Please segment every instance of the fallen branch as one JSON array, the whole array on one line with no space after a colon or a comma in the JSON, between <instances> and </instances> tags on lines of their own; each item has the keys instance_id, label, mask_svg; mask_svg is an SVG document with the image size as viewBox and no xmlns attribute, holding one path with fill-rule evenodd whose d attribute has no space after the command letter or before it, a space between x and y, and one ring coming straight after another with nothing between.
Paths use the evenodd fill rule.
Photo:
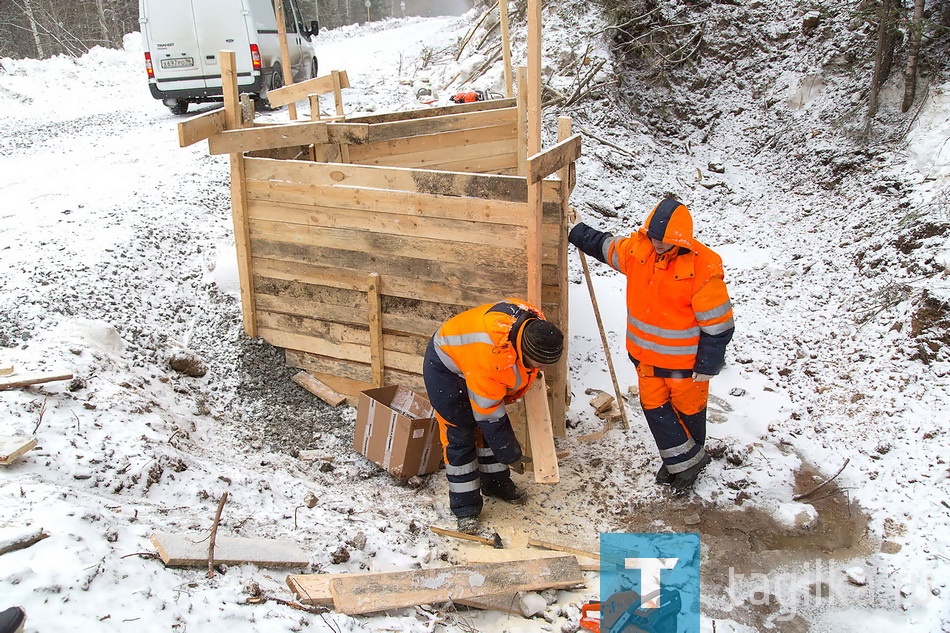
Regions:
<instances>
[{"instance_id":1,"label":"fallen branch","mask_svg":"<svg viewBox=\"0 0 950 633\"><path fill-rule=\"evenodd\" d=\"M216 534L223 509L229 494L226 490L222 495L217 508L211 531L208 552L208 570L207 577L211 579L214 575L214 553Z\"/></svg>"},{"instance_id":2,"label":"fallen branch","mask_svg":"<svg viewBox=\"0 0 950 633\"><path fill-rule=\"evenodd\" d=\"M581 126L578 126L578 130L585 135L603 144L613 148L631 157L635 157L635 155L628 150L621 147L607 140L595 135L585 128Z\"/></svg>"},{"instance_id":3,"label":"fallen branch","mask_svg":"<svg viewBox=\"0 0 950 633\"><path fill-rule=\"evenodd\" d=\"M0 541L0 555L28 548L46 538L50 536L50 534L41 529L28 534L22 535L6 541Z\"/></svg>"},{"instance_id":4,"label":"fallen branch","mask_svg":"<svg viewBox=\"0 0 950 633\"><path fill-rule=\"evenodd\" d=\"M809 490L798 495L793 496L793 500L797 501L813 494L837 478L850 462L850 458L847 458L841 467L833 476Z\"/></svg>"},{"instance_id":5,"label":"fallen branch","mask_svg":"<svg viewBox=\"0 0 950 633\"><path fill-rule=\"evenodd\" d=\"M315 615L320 615L329 611L328 607L320 606L311 606L303 605L299 603L271 596L262 595L260 596L247 598L244 604L251 605L261 604L270 601Z\"/></svg>"}]
</instances>

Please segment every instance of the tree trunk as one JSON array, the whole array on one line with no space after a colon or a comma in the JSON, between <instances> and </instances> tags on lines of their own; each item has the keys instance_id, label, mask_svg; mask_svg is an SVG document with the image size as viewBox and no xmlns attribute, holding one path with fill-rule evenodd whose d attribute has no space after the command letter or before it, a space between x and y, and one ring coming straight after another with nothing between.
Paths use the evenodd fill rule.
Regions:
<instances>
[{"instance_id":1,"label":"tree trunk","mask_svg":"<svg viewBox=\"0 0 950 633\"><path fill-rule=\"evenodd\" d=\"M104 4L104 0L95 0L97 12L98 24L103 47L104 46L110 46L112 43L110 32L106 17L106 12Z\"/></svg>"},{"instance_id":2,"label":"tree trunk","mask_svg":"<svg viewBox=\"0 0 950 633\"><path fill-rule=\"evenodd\" d=\"M32 5L32 0L24 0L23 6L28 20L35 44L37 53L37 58L42 59L46 57L38 29L38 26L35 20Z\"/></svg>"},{"instance_id":3,"label":"tree trunk","mask_svg":"<svg viewBox=\"0 0 950 633\"><path fill-rule=\"evenodd\" d=\"M886 77L885 64L887 56L886 52L888 40L888 34L892 29L893 12L891 9L893 0L882 0L879 9L879 23L877 33L877 44L875 54L875 61L868 107L868 125L877 112L880 87Z\"/></svg>"},{"instance_id":4,"label":"tree trunk","mask_svg":"<svg viewBox=\"0 0 950 633\"><path fill-rule=\"evenodd\" d=\"M913 104L916 95L917 69L922 36L924 0L914 0L914 11L910 31L910 40L908 48L908 55L905 73L905 87L901 110L906 113Z\"/></svg>"}]
</instances>

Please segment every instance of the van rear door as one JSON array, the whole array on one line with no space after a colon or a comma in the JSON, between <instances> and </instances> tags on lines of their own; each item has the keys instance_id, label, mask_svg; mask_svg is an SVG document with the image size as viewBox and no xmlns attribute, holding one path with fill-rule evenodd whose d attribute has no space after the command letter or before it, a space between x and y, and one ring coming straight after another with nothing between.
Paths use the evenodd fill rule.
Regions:
<instances>
[{"instance_id":1,"label":"van rear door","mask_svg":"<svg viewBox=\"0 0 950 633\"><path fill-rule=\"evenodd\" d=\"M217 89L220 93L221 84L218 50L233 50L236 54L239 86L253 83L249 41L247 29L247 12L241 0L154 0L143 4L150 4L144 26L148 31L153 57L152 61L158 90L164 91Z\"/></svg>"},{"instance_id":2,"label":"van rear door","mask_svg":"<svg viewBox=\"0 0 950 633\"><path fill-rule=\"evenodd\" d=\"M193 8L195 20L200 68L209 88L222 88L218 58L219 50L229 50L235 52L239 86L247 85L254 82L248 30L249 13L241 0L193 0Z\"/></svg>"}]
</instances>

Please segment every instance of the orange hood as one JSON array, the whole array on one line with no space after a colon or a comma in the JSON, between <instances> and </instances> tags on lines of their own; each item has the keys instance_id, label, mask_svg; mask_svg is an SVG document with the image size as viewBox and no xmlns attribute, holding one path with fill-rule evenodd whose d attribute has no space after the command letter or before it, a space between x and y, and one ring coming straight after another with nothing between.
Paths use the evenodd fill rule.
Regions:
<instances>
[{"instance_id":1,"label":"orange hood","mask_svg":"<svg viewBox=\"0 0 950 633\"><path fill-rule=\"evenodd\" d=\"M693 249L693 223L689 211L685 205L671 198L665 198L651 212L638 232L650 238L656 239L666 243L681 246L689 249Z\"/></svg>"}]
</instances>

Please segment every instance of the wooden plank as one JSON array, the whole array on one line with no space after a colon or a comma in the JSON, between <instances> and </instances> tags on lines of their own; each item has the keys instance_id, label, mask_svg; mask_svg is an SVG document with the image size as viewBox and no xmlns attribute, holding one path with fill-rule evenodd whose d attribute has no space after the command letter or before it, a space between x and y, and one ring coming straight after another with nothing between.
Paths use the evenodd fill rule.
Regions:
<instances>
[{"instance_id":1,"label":"wooden plank","mask_svg":"<svg viewBox=\"0 0 950 633\"><path fill-rule=\"evenodd\" d=\"M439 282L431 282L387 276L387 294L395 297L433 302L442 302L465 307L472 307L498 298L498 289L488 293L483 289L464 287L451 287ZM345 288L360 288L365 275L351 271L342 271L327 265L323 266L305 263L285 262L255 258L253 262L255 274L265 277ZM523 287L523 275L519 284L518 277L511 282L513 286ZM420 333L413 329L397 328L409 333ZM399 327L393 324L392 329ZM512 296L518 293L513 291Z\"/></svg>"},{"instance_id":2,"label":"wooden plank","mask_svg":"<svg viewBox=\"0 0 950 633\"><path fill-rule=\"evenodd\" d=\"M37 441L34 437L18 436L0 436L0 465L6 466L12 464L27 452L37 445Z\"/></svg>"},{"instance_id":3,"label":"wooden plank","mask_svg":"<svg viewBox=\"0 0 950 633\"><path fill-rule=\"evenodd\" d=\"M232 565L250 563L265 567L303 567L310 564L309 557L294 541L227 537L217 536L215 540L214 560L216 564L225 564ZM174 534L155 532L150 538L164 564L169 567L208 566L208 544L204 534Z\"/></svg>"},{"instance_id":4,"label":"wooden plank","mask_svg":"<svg viewBox=\"0 0 950 633\"><path fill-rule=\"evenodd\" d=\"M529 184L535 183L567 166L578 159L581 155L581 134L576 134L551 147L547 150L533 155L527 159L528 164L527 175Z\"/></svg>"},{"instance_id":5,"label":"wooden plank","mask_svg":"<svg viewBox=\"0 0 950 633\"><path fill-rule=\"evenodd\" d=\"M10 363L0 362L0 376L6 376L12 374L14 370L14 365Z\"/></svg>"},{"instance_id":6,"label":"wooden plank","mask_svg":"<svg viewBox=\"0 0 950 633\"><path fill-rule=\"evenodd\" d=\"M601 556L599 552L592 552L558 544L535 539L529 539L528 543L530 546L548 550L558 551L572 554L579 557L600 560Z\"/></svg>"},{"instance_id":7,"label":"wooden plank","mask_svg":"<svg viewBox=\"0 0 950 633\"><path fill-rule=\"evenodd\" d=\"M395 235L425 237L441 240L454 236L452 241L479 244L494 244L505 247L523 249L526 242L528 213L524 203L492 202L481 199L350 187L311 187L307 190L291 185L285 185L275 182L262 182L252 179L247 182L249 200L252 204L252 218L303 225L376 232ZM481 234L488 231L491 237L477 237L469 233ZM377 222L368 221L379 215Z\"/></svg>"},{"instance_id":8,"label":"wooden plank","mask_svg":"<svg viewBox=\"0 0 950 633\"><path fill-rule=\"evenodd\" d=\"M349 577L343 576L329 581L336 611L349 615L369 613L435 602L472 598L485 595L568 587L585 583L574 557L566 556L519 563L488 563L455 568L442 568L382 573Z\"/></svg>"},{"instance_id":9,"label":"wooden plank","mask_svg":"<svg viewBox=\"0 0 950 633\"><path fill-rule=\"evenodd\" d=\"M312 95L320 95L333 92L334 86L332 74L309 79L299 83L287 85L276 90L268 91L267 96L268 101L272 107L278 107L306 99ZM341 88L349 88L350 85L346 71L339 71Z\"/></svg>"},{"instance_id":10,"label":"wooden plank","mask_svg":"<svg viewBox=\"0 0 950 633\"><path fill-rule=\"evenodd\" d=\"M474 266L497 265L499 258L512 257L521 260L523 241L511 240L505 245L464 242L454 242L451 231L478 230L469 223L462 227L443 221L440 231L434 231L435 237L419 237L401 234L406 229L396 222L395 233L361 228L341 228L312 225L316 218L305 210L298 208L284 216L290 220L303 221L309 224L303 225L292 222L252 219L249 228L251 237L290 244L299 244L314 247L328 247L367 254L382 252L393 255L458 263L469 263ZM341 213L340 222L347 223L349 218ZM552 263L556 262L556 253L552 253Z\"/></svg>"},{"instance_id":11,"label":"wooden plank","mask_svg":"<svg viewBox=\"0 0 950 633\"><path fill-rule=\"evenodd\" d=\"M338 343L372 344L368 330L365 311L361 314L362 321L355 325L333 322L326 316L315 318L311 316L302 316L272 313L267 310L261 301L260 305L259 319L260 327L317 338ZM384 350L412 356L424 356L429 336L419 335L412 336L384 333L381 342ZM279 302L284 299L280 297L268 297L269 301Z\"/></svg>"},{"instance_id":12,"label":"wooden plank","mask_svg":"<svg viewBox=\"0 0 950 633\"><path fill-rule=\"evenodd\" d=\"M539 483L552 484L559 482L559 470L554 441L553 430L543 374L535 382L525 395L525 401L529 441L531 445L535 481Z\"/></svg>"},{"instance_id":13,"label":"wooden plank","mask_svg":"<svg viewBox=\"0 0 950 633\"><path fill-rule=\"evenodd\" d=\"M284 161L262 158L249 158L247 167L249 180L284 182L290 184L306 183L305 186L334 185L368 187L390 191L418 192L447 196L461 196L511 202L524 203L527 195L527 185L525 177L446 172L429 170L344 164L315 163L300 161Z\"/></svg>"},{"instance_id":14,"label":"wooden plank","mask_svg":"<svg viewBox=\"0 0 950 633\"><path fill-rule=\"evenodd\" d=\"M345 119L349 122L358 122L375 124L428 118L445 115L516 107L516 100L511 98L469 103L387 113L350 116Z\"/></svg>"},{"instance_id":15,"label":"wooden plank","mask_svg":"<svg viewBox=\"0 0 950 633\"><path fill-rule=\"evenodd\" d=\"M209 138L209 152L213 155L247 152L286 147L328 143L327 123L323 121L305 121L276 126L258 126L237 130L227 130Z\"/></svg>"},{"instance_id":16,"label":"wooden plank","mask_svg":"<svg viewBox=\"0 0 950 633\"><path fill-rule=\"evenodd\" d=\"M516 138L517 128L514 121L473 130L461 130L395 139L350 147L351 162L361 164L369 164L376 159L402 157L442 151L449 155L454 152L457 156L477 151L478 146L499 141L509 141Z\"/></svg>"},{"instance_id":17,"label":"wooden plank","mask_svg":"<svg viewBox=\"0 0 950 633\"><path fill-rule=\"evenodd\" d=\"M384 383L384 359L383 332L381 318L380 295L380 276L374 272L369 274L367 286L368 306L368 321L370 338L371 362L374 388L382 387Z\"/></svg>"},{"instance_id":18,"label":"wooden plank","mask_svg":"<svg viewBox=\"0 0 950 633\"><path fill-rule=\"evenodd\" d=\"M367 364L371 364L371 350L369 346L349 343L338 343L317 338L313 336L290 333L268 328L262 325L259 329L259 336L273 345L287 349L303 351L344 360L351 360ZM407 372L421 374L422 370L422 356L393 352L386 354L387 366Z\"/></svg>"},{"instance_id":19,"label":"wooden plank","mask_svg":"<svg viewBox=\"0 0 950 633\"><path fill-rule=\"evenodd\" d=\"M70 380L74 377L73 373L65 371L57 371L53 372L33 372L22 374L0 377L0 390L4 390L24 387L58 381Z\"/></svg>"},{"instance_id":20,"label":"wooden plank","mask_svg":"<svg viewBox=\"0 0 950 633\"><path fill-rule=\"evenodd\" d=\"M361 575L360 571L352 574L314 574L288 575L285 582L301 604L315 606L333 606L333 600L329 582L336 578L347 575Z\"/></svg>"},{"instance_id":21,"label":"wooden plank","mask_svg":"<svg viewBox=\"0 0 950 633\"><path fill-rule=\"evenodd\" d=\"M473 608L498 611L509 614L524 617L521 609L522 599L522 594L516 593L508 593L489 596L484 596L473 598L453 600L454 603Z\"/></svg>"},{"instance_id":22,"label":"wooden plank","mask_svg":"<svg viewBox=\"0 0 950 633\"><path fill-rule=\"evenodd\" d=\"M517 156L518 171L518 175L525 176L527 169L527 112L527 69L521 65L516 72L518 87L517 98L518 116L517 123L518 127L516 152ZM527 185L527 178L525 182Z\"/></svg>"},{"instance_id":23,"label":"wooden plank","mask_svg":"<svg viewBox=\"0 0 950 633\"><path fill-rule=\"evenodd\" d=\"M371 388L371 368L368 364L347 360L341 360L291 349L285 349L285 357L288 365L309 371L338 392L358 397L361 391ZM425 393L425 388L421 373L411 373L391 369L386 372L393 384L400 384L418 393Z\"/></svg>"},{"instance_id":24,"label":"wooden plank","mask_svg":"<svg viewBox=\"0 0 950 633\"><path fill-rule=\"evenodd\" d=\"M242 111L240 105L235 52L227 50L220 50L218 56L221 73L225 119L225 130L235 130L244 127Z\"/></svg>"},{"instance_id":25,"label":"wooden plank","mask_svg":"<svg viewBox=\"0 0 950 633\"><path fill-rule=\"evenodd\" d=\"M335 391L308 372L301 372L291 377L294 382L332 406L336 407L346 401L345 396Z\"/></svg>"},{"instance_id":26,"label":"wooden plank","mask_svg":"<svg viewBox=\"0 0 950 633\"><path fill-rule=\"evenodd\" d=\"M288 85L293 85L293 69L291 63L285 20L285 13L283 5L283 0L274 0L273 5L278 29L278 36L283 76L283 84ZM290 120L297 120L297 115L295 103L288 103L288 112Z\"/></svg>"},{"instance_id":27,"label":"wooden plank","mask_svg":"<svg viewBox=\"0 0 950 633\"><path fill-rule=\"evenodd\" d=\"M475 130L503 125L508 126L516 126L516 109L497 109L468 113L455 113L418 119L366 125L368 132L367 142L388 141L410 137L468 130ZM331 124L328 128L331 140L335 138L333 134L335 127L341 124Z\"/></svg>"},{"instance_id":28,"label":"wooden plank","mask_svg":"<svg viewBox=\"0 0 950 633\"><path fill-rule=\"evenodd\" d=\"M180 147L185 147L209 138L226 130L225 113L223 107L190 118L178 124L178 132Z\"/></svg>"},{"instance_id":29,"label":"wooden plank","mask_svg":"<svg viewBox=\"0 0 950 633\"><path fill-rule=\"evenodd\" d=\"M493 289L514 289L511 283L513 271L519 269L515 262L524 262L512 253L510 261L504 261L493 267L474 268L461 263L432 260L421 258L375 253L371 259L363 253L334 248L276 242L257 238L251 234L251 248L258 257L319 265L325 262L332 262L338 268L367 274L376 270L384 271L386 275L417 279L421 281L435 282L441 280L445 283L488 290Z\"/></svg>"},{"instance_id":30,"label":"wooden plank","mask_svg":"<svg viewBox=\"0 0 950 633\"><path fill-rule=\"evenodd\" d=\"M600 571L599 555L595 558L587 555L579 556L570 552L563 552L544 549L533 549L521 547L500 549L465 547L458 550L456 556L463 564L478 563L528 561L543 558L555 558L570 553L577 558L579 568L583 571Z\"/></svg>"},{"instance_id":31,"label":"wooden plank","mask_svg":"<svg viewBox=\"0 0 950 633\"><path fill-rule=\"evenodd\" d=\"M501 26L501 40L503 59L505 94L506 98L510 98L514 95L513 86L513 79L511 57L510 32L510 27L508 15L508 0L500 0L499 5L499 18Z\"/></svg>"}]
</instances>

